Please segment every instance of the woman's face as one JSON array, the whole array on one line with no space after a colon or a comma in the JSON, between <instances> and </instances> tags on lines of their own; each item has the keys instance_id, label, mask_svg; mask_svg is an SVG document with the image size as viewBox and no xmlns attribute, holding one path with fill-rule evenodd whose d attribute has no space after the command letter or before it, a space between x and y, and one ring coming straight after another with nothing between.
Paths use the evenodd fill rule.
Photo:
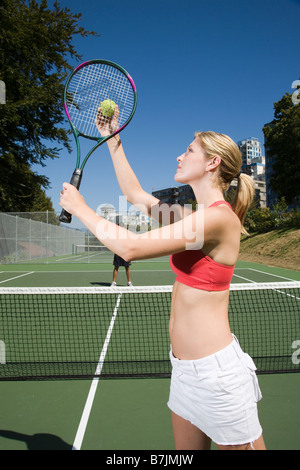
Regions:
<instances>
[{"instance_id":1,"label":"woman's face","mask_svg":"<svg viewBox=\"0 0 300 470\"><path fill-rule=\"evenodd\" d=\"M178 164L177 171L175 175L175 181L181 183L190 184L194 181L199 180L203 175L209 161L201 145L201 142L199 138L196 138L188 147L185 153L177 158Z\"/></svg>"}]
</instances>

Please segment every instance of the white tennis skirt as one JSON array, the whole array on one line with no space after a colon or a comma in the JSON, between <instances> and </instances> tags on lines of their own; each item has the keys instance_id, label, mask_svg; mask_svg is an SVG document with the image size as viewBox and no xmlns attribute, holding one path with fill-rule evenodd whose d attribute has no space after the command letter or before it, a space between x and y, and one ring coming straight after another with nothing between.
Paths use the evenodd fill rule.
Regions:
<instances>
[{"instance_id":1,"label":"white tennis skirt","mask_svg":"<svg viewBox=\"0 0 300 470\"><path fill-rule=\"evenodd\" d=\"M233 342L228 346L214 354L198 360L180 360L174 357L170 350L170 359L173 367L172 372L170 392L168 406L172 411L197 427L207 435L215 443L221 445L240 445L253 442L261 436L262 430L258 417L257 408L257 403L262 397L256 374L256 367L250 356L242 351L237 339L233 336Z\"/></svg>"}]
</instances>

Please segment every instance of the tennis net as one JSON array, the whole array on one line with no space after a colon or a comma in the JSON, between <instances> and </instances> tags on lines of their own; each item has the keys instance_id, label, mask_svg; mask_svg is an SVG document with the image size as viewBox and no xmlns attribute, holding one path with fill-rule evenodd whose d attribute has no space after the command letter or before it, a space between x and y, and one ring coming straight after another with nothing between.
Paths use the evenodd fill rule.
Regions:
<instances>
[{"instance_id":1,"label":"tennis net","mask_svg":"<svg viewBox=\"0 0 300 470\"><path fill-rule=\"evenodd\" d=\"M139 377L170 377L168 324L170 309L172 286L156 287L86 288L0 288L0 380L50 379L67 378L91 378L97 376L102 378ZM252 356L260 373L300 372L300 318L299 314L300 282L284 283L252 284L235 284L231 285L229 315L232 332L237 336L243 349Z\"/></svg>"}]
</instances>

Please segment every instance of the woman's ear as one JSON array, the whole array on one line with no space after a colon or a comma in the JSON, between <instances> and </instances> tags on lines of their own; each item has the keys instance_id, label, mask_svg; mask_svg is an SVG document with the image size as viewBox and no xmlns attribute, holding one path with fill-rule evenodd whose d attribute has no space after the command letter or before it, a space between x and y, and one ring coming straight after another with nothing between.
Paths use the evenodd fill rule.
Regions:
<instances>
[{"instance_id":1,"label":"woman's ear","mask_svg":"<svg viewBox=\"0 0 300 470\"><path fill-rule=\"evenodd\" d=\"M215 157L212 157L208 164L208 171L214 170L216 168L221 164L221 157L217 155L213 156Z\"/></svg>"}]
</instances>

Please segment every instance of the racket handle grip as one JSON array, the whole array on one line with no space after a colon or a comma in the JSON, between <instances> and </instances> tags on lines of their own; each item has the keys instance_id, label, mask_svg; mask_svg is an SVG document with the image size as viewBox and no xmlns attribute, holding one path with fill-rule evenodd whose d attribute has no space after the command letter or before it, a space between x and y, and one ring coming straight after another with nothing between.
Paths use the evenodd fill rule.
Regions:
<instances>
[{"instance_id":1,"label":"racket handle grip","mask_svg":"<svg viewBox=\"0 0 300 470\"><path fill-rule=\"evenodd\" d=\"M80 169L75 169L71 178L70 183L71 184L78 189L79 189L82 177L82 170ZM72 217L72 215L66 211L67 210L62 209L59 219L62 222L67 223L71 223Z\"/></svg>"}]
</instances>

